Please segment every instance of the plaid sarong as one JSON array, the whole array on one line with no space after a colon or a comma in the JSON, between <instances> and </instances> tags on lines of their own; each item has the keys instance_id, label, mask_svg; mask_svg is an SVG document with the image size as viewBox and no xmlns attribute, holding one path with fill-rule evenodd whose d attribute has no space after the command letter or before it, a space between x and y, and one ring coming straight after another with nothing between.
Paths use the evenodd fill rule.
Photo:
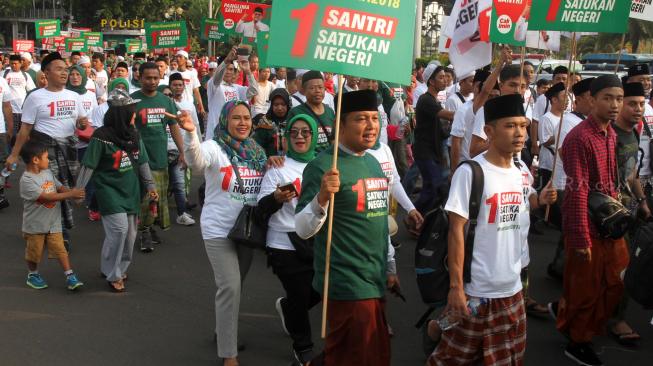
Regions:
<instances>
[{"instance_id":1,"label":"plaid sarong","mask_svg":"<svg viewBox=\"0 0 653 366\"><path fill-rule=\"evenodd\" d=\"M482 364L486 366L491 365L522 365L526 344L526 315L522 291L511 297L496 299L489 299L489 303L481 305L478 309L478 315L465 318L455 327L442 333L442 339L428 361L428 366L455 365L470 365Z\"/></svg>"}]
</instances>

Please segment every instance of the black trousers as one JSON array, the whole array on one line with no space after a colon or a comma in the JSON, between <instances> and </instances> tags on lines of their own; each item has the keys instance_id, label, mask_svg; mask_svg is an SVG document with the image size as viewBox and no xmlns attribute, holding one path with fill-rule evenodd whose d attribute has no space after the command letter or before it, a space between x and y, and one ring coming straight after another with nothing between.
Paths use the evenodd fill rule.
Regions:
<instances>
[{"instance_id":1,"label":"black trousers","mask_svg":"<svg viewBox=\"0 0 653 366\"><path fill-rule=\"evenodd\" d=\"M309 310L321 302L321 296L313 289L312 282L314 273L312 262L300 259L294 251L268 248L268 260L274 272L280 280L286 292L286 297L281 301L286 327L293 340L293 348L298 352L312 349L313 345L309 315Z\"/></svg>"}]
</instances>

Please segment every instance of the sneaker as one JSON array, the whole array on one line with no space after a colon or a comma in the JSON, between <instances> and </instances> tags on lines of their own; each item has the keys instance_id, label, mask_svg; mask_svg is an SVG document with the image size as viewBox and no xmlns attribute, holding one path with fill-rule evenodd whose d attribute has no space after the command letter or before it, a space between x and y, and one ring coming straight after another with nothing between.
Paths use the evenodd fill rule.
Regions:
<instances>
[{"instance_id":1,"label":"sneaker","mask_svg":"<svg viewBox=\"0 0 653 366\"><path fill-rule=\"evenodd\" d=\"M586 366L601 366L604 365L592 348L589 343L585 343L579 344L569 343L565 350L565 355L574 361L579 365Z\"/></svg>"},{"instance_id":2,"label":"sneaker","mask_svg":"<svg viewBox=\"0 0 653 366\"><path fill-rule=\"evenodd\" d=\"M153 243L150 231L148 230L144 230L140 232L140 250L145 253L149 253L153 251L154 250Z\"/></svg>"},{"instance_id":3,"label":"sneaker","mask_svg":"<svg viewBox=\"0 0 653 366\"><path fill-rule=\"evenodd\" d=\"M2 198L1 200L0 198L0 209L4 209L10 206L9 202L6 198Z\"/></svg>"},{"instance_id":4,"label":"sneaker","mask_svg":"<svg viewBox=\"0 0 653 366\"><path fill-rule=\"evenodd\" d=\"M88 216L89 220L92 221L99 221L101 218L101 216L99 212L98 211L90 210L89 209Z\"/></svg>"},{"instance_id":5,"label":"sneaker","mask_svg":"<svg viewBox=\"0 0 653 366\"><path fill-rule=\"evenodd\" d=\"M177 224L188 226L194 225L196 223L194 219L187 213L183 213L183 214L178 216L176 220Z\"/></svg>"},{"instance_id":6,"label":"sneaker","mask_svg":"<svg viewBox=\"0 0 653 366\"><path fill-rule=\"evenodd\" d=\"M79 280L73 272L72 274L68 275L66 279L66 283L68 290L74 291L75 290L80 287L84 285L84 283Z\"/></svg>"},{"instance_id":7,"label":"sneaker","mask_svg":"<svg viewBox=\"0 0 653 366\"><path fill-rule=\"evenodd\" d=\"M293 349L294 363L296 365L303 366L308 365L309 362L313 360L314 356L312 349L309 349L301 351L297 351Z\"/></svg>"},{"instance_id":8,"label":"sneaker","mask_svg":"<svg viewBox=\"0 0 653 366\"><path fill-rule=\"evenodd\" d=\"M286 326L285 317L283 311L282 303L283 297L281 297L276 300L275 307L278 314L281 320L282 329L286 335L290 335L290 334Z\"/></svg>"},{"instance_id":9,"label":"sneaker","mask_svg":"<svg viewBox=\"0 0 653 366\"><path fill-rule=\"evenodd\" d=\"M557 320L558 308L559 303L557 301L555 302L551 302L547 304L547 307L551 316L555 322Z\"/></svg>"},{"instance_id":10,"label":"sneaker","mask_svg":"<svg viewBox=\"0 0 653 366\"><path fill-rule=\"evenodd\" d=\"M43 279L39 273L36 273L32 274L28 274L26 284L30 287L38 290L47 288L48 286L44 279Z\"/></svg>"},{"instance_id":11,"label":"sneaker","mask_svg":"<svg viewBox=\"0 0 653 366\"><path fill-rule=\"evenodd\" d=\"M150 226L150 231L149 229L151 241L154 244L161 244L162 242L161 238L159 237L157 233L152 226L151 228Z\"/></svg>"}]
</instances>

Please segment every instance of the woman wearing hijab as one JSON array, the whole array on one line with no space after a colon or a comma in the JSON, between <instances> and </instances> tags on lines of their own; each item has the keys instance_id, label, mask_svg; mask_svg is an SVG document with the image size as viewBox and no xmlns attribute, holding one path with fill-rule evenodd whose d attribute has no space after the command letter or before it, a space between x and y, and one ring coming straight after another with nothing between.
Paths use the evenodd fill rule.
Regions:
<instances>
[{"instance_id":1,"label":"woman wearing hijab","mask_svg":"<svg viewBox=\"0 0 653 366\"><path fill-rule=\"evenodd\" d=\"M69 68L68 80L65 88L72 91L80 95L79 99L83 108L88 116L90 125L94 128L101 127L103 122L98 123L93 120L93 113L98 107L96 95L88 90L86 87L88 79L84 68L80 66L73 66ZM95 189L92 183L85 187L86 195L86 204L89 208L88 216L91 221L99 221L99 215L97 211L97 207L93 205L93 197ZM78 162L82 162L89 142L80 140L75 144L78 154Z\"/></svg>"},{"instance_id":2,"label":"woman wearing hijab","mask_svg":"<svg viewBox=\"0 0 653 366\"><path fill-rule=\"evenodd\" d=\"M317 124L311 116L301 114L292 118L288 123L285 133L288 149L287 155L282 167L272 168L265 173L258 199L258 204L263 217L269 217L267 236L267 243L269 263L285 289L287 295L276 300L276 308L281 318L284 330L293 340L293 354L299 365L304 365L313 358L309 310L321 301L321 297L312 287L313 274L312 239L303 240L295 232L295 209L301 188L302 173L308 162L314 159L318 133Z\"/></svg>"},{"instance_id":3,"label":"woman wearing hijab","mask_svg":"<svg viewBox=\"0 0 653 366\"><path fill-rule=\"evenodd\" d=\"M104 118L104 125L95 131L90 141L83 161L77 186L84 187L91 180L96 188L96 195L105 233L105 237L101 253L101 273L105 276L112 291L119 292L125 291L125 281L127 277L127 270L131 261L137 229L136 219L140 210L141 194L141 184L145 185L147 191L151 199L157 201L158 197L149 167L147 153L134 125L136 100L132 99L124 90L114 89L108 98L109 108Z\"/></svg>"},{"instance_id":4,"label":"woman wearing hijab","mask_svg":"<svg viewBox=\"0 0 653 366\"><path fill-rule=\"evenodd\" d=\"M266 160L265 152L250 135L252 130L251 114L247 103L242 101L230 101L224 105L213 139L201 143L194 124L190 120L180 122L180 127L190 133L184 135L185 154L188 164L194 169L204 172L206 184L204 205L201 215L201 228L206 250L213 269L217 290L215 299L216 327L218 354L226 366L238 366L237 351L238 317L240 301L241 285L250 267L252 259L252 249L237 245L227 238L244 204L255 205L265 170Z\"/></svg>"},{"instance_id":5,"label":"woman wearing hijab","mask_svg":"<svg viewBox=\"0 0 653 366\"><path fill-rule=\"evenodd\" d=\"M255 117L256 127L253 137L257 142L265 151L267 156L273 156L282 155L283 148L281 138L284 134L284 130L287 116L291 106L290 101L290 96L286 89L279 88L272 91L270 95L270 106L268 112L264 115L260 115Z\"/></svg>"}]
</instances>

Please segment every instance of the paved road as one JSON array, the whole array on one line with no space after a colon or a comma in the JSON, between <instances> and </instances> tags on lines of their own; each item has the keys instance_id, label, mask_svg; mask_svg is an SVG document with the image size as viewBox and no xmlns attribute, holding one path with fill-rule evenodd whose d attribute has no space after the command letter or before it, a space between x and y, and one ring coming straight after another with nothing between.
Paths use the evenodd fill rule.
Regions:
<instances>
[{"instance_id":1,"label":"paved road","mask_svg":"<svg viewBox=\"0 0 653 366\"><path fill-rule=\"evenodd\" d=\"M215 345L211 342L214 323L213 303L214 289L211 269L204 250L198 226L188 227L175 226L164 235L164 242L151 254L137 253L129 272L128 291L123 294L110 293L106 284L99 274L99 254L103 237L101 223L87 221L84 210L77 210L77 228L72 232L73 248L71 259L75 270L86 285L80 292L72 293L65 290L63 274L56 261L44 261L40 271L49 282L51 288L41 291L29 289L24 285L26 270L23 260L24 244L20 234L21 207L15 187L7 192L13 206L0 212L0 366L27 366L48 364L52 366L103 365L165 366L170 365L206 366L216 364ZM241 338L246 341L247 349L240 354L241 365L285 366L290 364L290 341L282 332L274 308L274 300L283 293L279 282L265 265L264 254L257 253L253 267L245 282L241 313ZM399 273L408 302L404 304L394 298L389 300L388 318L396 334L392 342L393 365L401 366L424 365L420 336L413 325L425 308L420 301L412 273L413 243L400 233L404 245L397 253ZM641 348L635 351L621 348L608 337L597 338L596 345L607 365L650 365L653 358L653 326L649 325L652 314L632 303L627 318L643 337ZM529 319L526 365L573 365L563 356L564 340L556 331L551 320ZM560 294L561 285L545 276L545 267L553 252L557 236L555 232L546 230L545 234L531 238L531 282L532 292L539 301L554 299ZM319 339L320 309L312 311L315 339ZM316 341L318 350L322 342Z\"/></svg>"}]
</instances>

